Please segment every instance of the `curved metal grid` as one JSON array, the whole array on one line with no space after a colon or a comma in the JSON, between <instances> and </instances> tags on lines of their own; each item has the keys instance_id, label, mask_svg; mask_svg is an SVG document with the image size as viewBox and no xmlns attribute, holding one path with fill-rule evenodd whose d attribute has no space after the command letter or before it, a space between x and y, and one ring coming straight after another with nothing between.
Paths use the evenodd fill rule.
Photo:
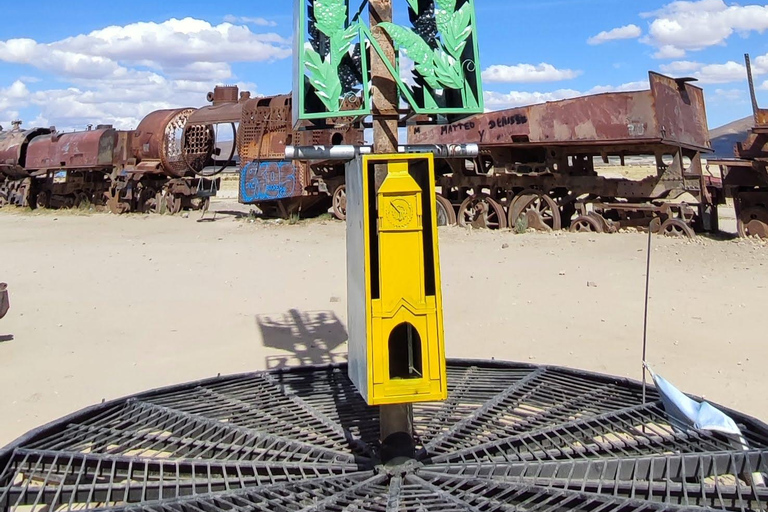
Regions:
<instances>
[{"instance_id":1,"label":"curved metal grid","mask_svg":"<svg viewBox=\"0 0 768 512\"><path fill-rule=\"evenodd\" d=\"M395 467L383 467L377 460L378 412L364 403L346 377L344 366L301 368L215 379L152 392L91 408L35 431L0 452L0 511L28 512L100 509L181 512L244 510L295 511L468 511L513 510L538 511L767 510L768 489L759 485L759 473L768 473L768 426L736 413L731 413L743 429L748 447L716 434L695 431L670 424L654 391L644 406L637 383L559 368L503 363L453 361L448 366L450 397L445 403L414 405L419 451L417 459Z\"/></svg>"}]
</instances>

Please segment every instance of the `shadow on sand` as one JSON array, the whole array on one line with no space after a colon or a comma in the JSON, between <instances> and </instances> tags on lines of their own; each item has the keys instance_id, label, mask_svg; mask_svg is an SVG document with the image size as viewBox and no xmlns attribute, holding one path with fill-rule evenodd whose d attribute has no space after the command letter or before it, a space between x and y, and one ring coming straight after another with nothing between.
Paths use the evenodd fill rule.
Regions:
<instances>
[{"instance_id":1,"label":"shadow on sand","mask_svg":"<svg viewBox=\"0 0 768 512\"><path fill-rule=\"evenodd\" d=\"M348 334L345 326L332 311L303 312L293 308L287 313L279 315L256 315L256 321L262 335L264 347L290 352L293 356L267 356L266 361L268 370L277 369L296 364L300 366L319 365L346 362L346 352L339 353L335 351L348 341Z\"/></svg>"},{"instance_id":2,"label":"shadow on sand","mask_svg":"<svg viewBox=\"0 0 768 512\"><path fill-rule=\"evenodd\" d=\"M346 362L347 355L345 350L338 350L348 341L348 331L333 311L321 311L305 312L294 309L284 314L272 315L256 315L256 321L262 335L265 347L286 351L292 354L266 357L267 369L275 371L274 378L299 396L311 403L327 417L341 426L353 452L369 457L377 450L379 429L378 409L368 406L348 379L345 367L330 366ZM318 365L329 365L323 370L300 372L291 371L283 374L281 370Z\"/></svg>"}]
</instances>

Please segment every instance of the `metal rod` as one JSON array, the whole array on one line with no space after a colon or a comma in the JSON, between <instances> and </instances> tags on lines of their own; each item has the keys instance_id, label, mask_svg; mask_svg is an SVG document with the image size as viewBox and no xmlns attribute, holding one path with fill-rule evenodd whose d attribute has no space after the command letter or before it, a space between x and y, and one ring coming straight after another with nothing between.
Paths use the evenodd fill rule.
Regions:
<instances>
[{"instance_id":1,"label":"metal rod","mask_svg":"<svg viewBox=\"0 0 768 512\"><path fill-rule=\"evenodd\" d=\"M753 109L753 113L755 120L755 124L758 125L758 118L759 106L757 100L754 82L750 56L749 54L745 54L745 60L747 71L748 80L750 91Z\"/></svg>"},{"instance_id":2,"label":"metal rod","mask_svg":"<svg viewBox=\"0 0 768 512\"><path fill-rule=\"evenodd\" d=\"M386 64L377 52L371 52L372 101L374 154L389 154L397 152L398 147L399 101L399 94L396 83L389 74ZM382 456L385 460L416 455L413 438L413 410L411 404L380 406L380 440L382 444ZM390 65L396 66L396 54L393 42L384 30L378 28L379 23L393 21L392 0L370 0L369 5L370 26L372 34ZM387 176L386 165L380 165L375 170L375 185L377 191Z\"/></svg>"},{"instance_id":3,"label":"metal rod","mask_svg":"<svg viewBox=\"0 0 768 512\"><path fill-rule=\"evenodd\" d=\"M645 301L644 312L643 342L642 357L642 394L643 404L647 404L647 373L646 369L647 359L647 336L648 324L649 302L650 273L651 267L651 257L652 239L654 224L657 219L653 218L650 223L648 229L647 265L646 272Z\"/></svg>"},{"instance_id":4,"label":"metal rod","mask_svg":"<svg viewBox=\"0 0 768 512\"><path fill-rule=\"evenodd\" d=\"M352 160L358 155L364 155L373 153L373 146L336 145L338 146L286 146L285 153L285 159L290 160ZM479 156L479 146L475 144L425 144L423 145L397 145L397 153L409 154L416 153L432 154L438 158L473 158Z\"/></svg>"}]
</instances>

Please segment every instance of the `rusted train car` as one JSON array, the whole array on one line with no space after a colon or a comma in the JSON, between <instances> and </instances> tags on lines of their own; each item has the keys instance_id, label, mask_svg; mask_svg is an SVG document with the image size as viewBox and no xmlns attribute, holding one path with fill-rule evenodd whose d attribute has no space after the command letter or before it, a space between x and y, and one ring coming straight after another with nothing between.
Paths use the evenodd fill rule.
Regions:
<instances>
[{"instance_id":1,"label":"rusted train car","mask_svg":"<svg viewBox=\"0 0 768 512\"><path fill-rule=\"evenodd\" d=\"M294 131L292 120L292 97L288 95L252 98L248 92L240 94L237 87L218 87L208 96L213 105L199 109L189 120L192 126L232 124L240 175L239 203L255 205L267 215L286 217L294 213L327 210L332 203L337 214L343 218L344 206L344 163L339 161L303 162L285 160L285 147L291 145L363 145L363 131L350 123L343 123L322 129Z\"/></svg>"},{"instance_id":2,"label":"rusted train car","mask_svg":"<svg viewBox=\"0 0 768 512\"><path fill-rule=\"evenodd\" d=\"M9 204L42 208L76 207L85 203L108 207L113 213L160 211L175 213L184 207L203 207L209 196L216 191L216 182L202 175L215 146L211 127L188 127L186 122L195 109L175 109L154 112L146 116L135 131L122 131L105 124L79 132L58 132L54 127L22 130L20 122L14 123L12 130L0 131L0 205Z\"/></svg>"},{"instance_id":3,"label":"rusted train car","mask_svg":"<svg viewBox=\"0 0 768 512\"><path fill-rule=\"evenodd\" d=\"M726 196L733 200L736 216L738 233L742 237L751 236L768 239L768 110L759 108L756 94L749 55L745 55L750 91L753 107L754 125L744 142L736 145L734 158L710 160L709 165L720 165Z\"/></svg>"},{"instance_id":4,"label":"rusted train car","mask_svg":"<svg viewBox=\"0 0 768 512\"><path fill-rule=\"evenodd\" d=\"M707 174L702 164L702 154L710 151L710 145L703 91L690 83L691 79L674 79L650 72L650 89L646 91L605 93L473 116L452 124L440 126L417 126L409 128L409 144L478 143L482 154L475 160L442 161L438 182L443 219L480 227L555 230L566 228L576 231L610 232L626 227L647 227L655 217L661 219L660 230L666 233L693 236L694 229L717 230L717 206L723 202L722 185L718 178ZM656 171L641 179L601 175L600 165L611 162L623 166L630 158L644 157Z\"/></svg>"}]
</instances>

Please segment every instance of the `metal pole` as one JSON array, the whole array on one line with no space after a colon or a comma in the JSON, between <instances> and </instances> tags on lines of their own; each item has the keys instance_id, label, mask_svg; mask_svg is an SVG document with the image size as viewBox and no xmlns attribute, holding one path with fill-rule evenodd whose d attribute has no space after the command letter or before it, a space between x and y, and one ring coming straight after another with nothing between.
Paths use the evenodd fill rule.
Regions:
<instances>
[{"instance_id":1,"label":"metal pole","mask_svg":"<svg viewBox=\"0 0 768 512\"><path fill-rule=\"evenodd\" d=\"M375 52L371 52L373 133L375 154L398 153L398 116L399 94L396 83L389 74L385 64ZM382 457L385 462L402 457L412 457L415 452L413 437L413 410L411 404L380 406L380 439L382 443ZM373 37L382 49L386 57L393 66L396 62L394 44L386 32L376 26L382 22L393 22L392 0L370 0L369 5L370 24ZM375 171L375 182L377 191L387 176L387 165L379 165Z\"/></svg>"},{"instance_id":2,"label":"metal pole","mask_svg":"<svg viewBox=\"0 0 768 512\"><path fill-rule=\"evenodd\" d=\"M753 109L753 113L756 127L759 123L758 118L759 105L757 100L753 77L750 55L745 53L745 60L747 72L748 80L751 98Z\"/></svg>"},{"instance_id":3,"label":"metal pole","mask_svg":"<svg viewBox=\"0 0 768 512\"><path fill-rule=\"evenodd\" d=\"M653 219L649 225L648 230L647 262L646 271L645 299L644 314L643 338L642 357L642 398L643 404L647 404L647 371L646 367L647 361L647 340L648 324L649 302L651 259L652 239L654 228L654 224L658 219Z\"/></svg>"}]
</instances>

